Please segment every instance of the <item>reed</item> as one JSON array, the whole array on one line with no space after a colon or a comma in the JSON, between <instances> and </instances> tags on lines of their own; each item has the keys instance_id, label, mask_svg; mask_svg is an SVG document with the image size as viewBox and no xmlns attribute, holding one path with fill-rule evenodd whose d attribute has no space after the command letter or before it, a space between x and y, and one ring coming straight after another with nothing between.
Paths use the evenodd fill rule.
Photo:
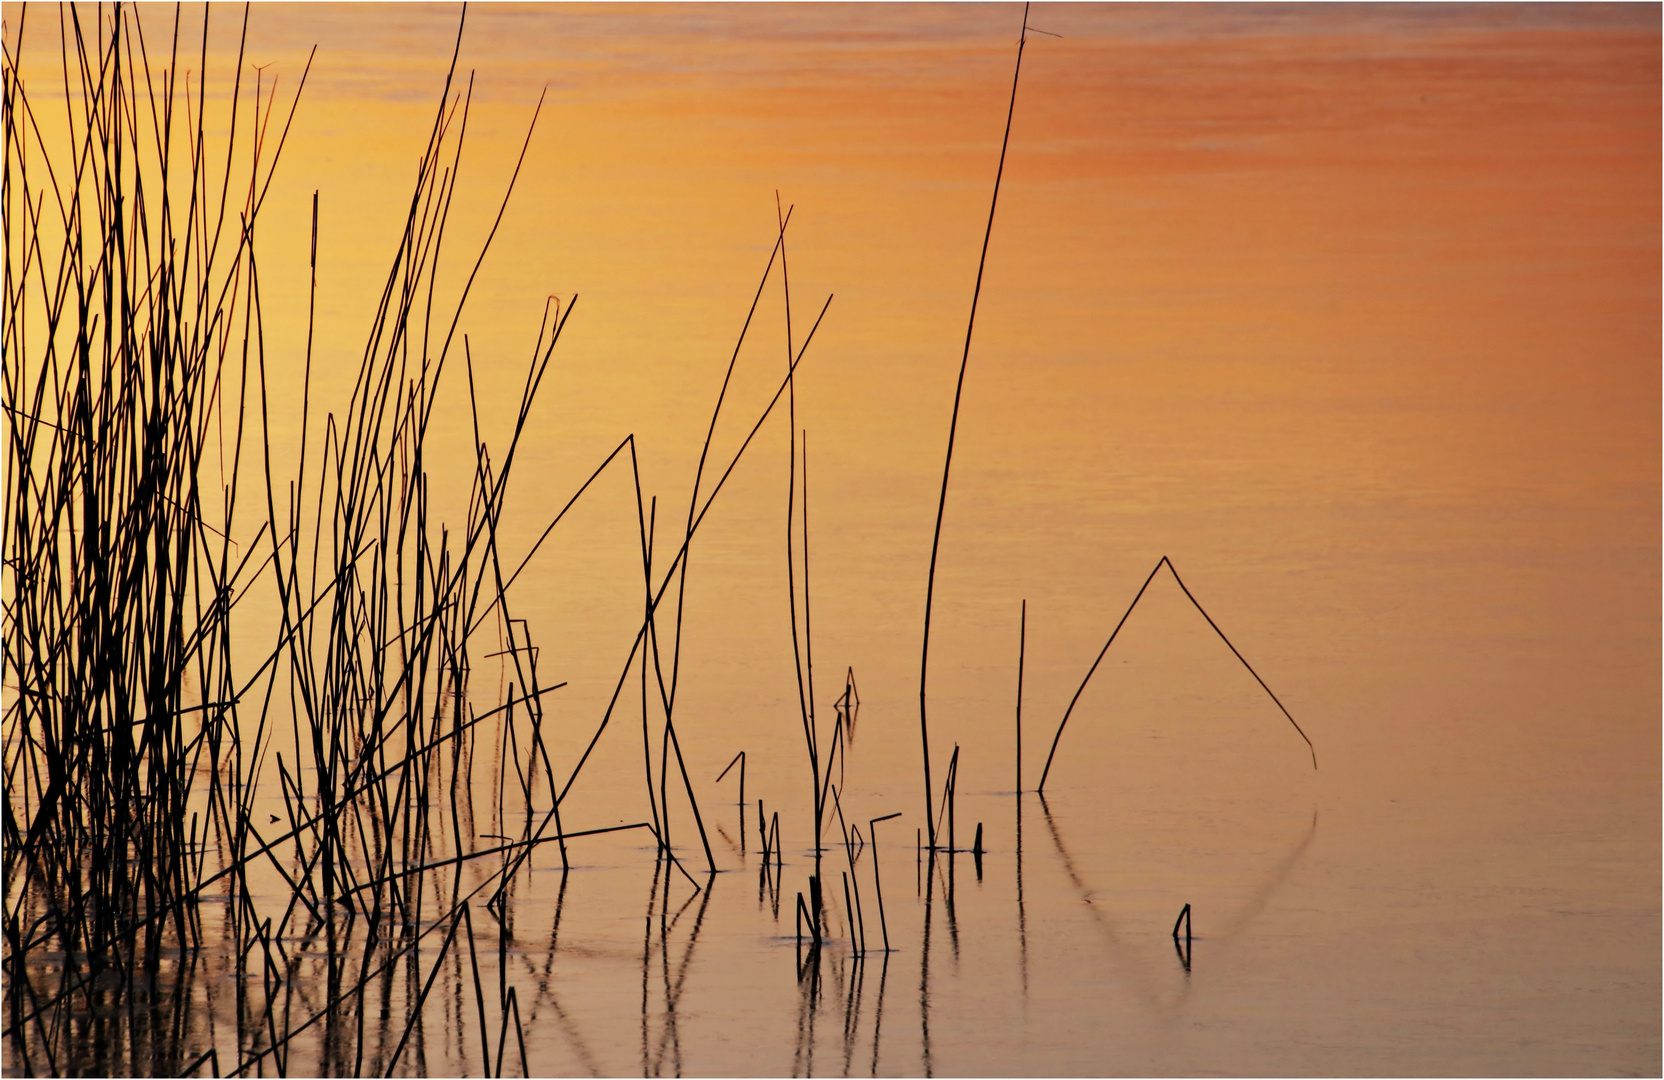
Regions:
<instances>
[{"instance_id":1,"label":"reed","mask_svg":"<svg viewBox=\"0 0 1664 1080\"><path fill-rule=\"evenodd\" d=\"M739 790L738 806L739 810L739 824L738 828L741 839L741 853L744 854L745 834L744 812L746 804L744 792L745 786L745 753L742 749L717 778L715 782L720 783L737 762L740 767L738 778ZM759 808L759 818L762 812Z\"/></svg>"},{"instance_id":2,"label":"reed","mask_svg":"<svg viewBox=\"0 0 1664 1080\"><path fill-rule=\"evenodd\" d=\"M848 666L846 670L845 689L838 702L845 717L846 737L853 740L856 721L861 706L852 666Z\"/></svg>"},{"instance_id":3,"label":"reed","mask_svg":"<svg viewBox=\"0 0 1664 1080\"><path fill-rule=\"evenodd\" d=\"M1192 969L1192 955L1191 905L1187 902L1181 910L1175 922L1172 933L1173 943L1185 975L1189 976ZM1182 924L1184 932L1182 942L1179 933Z\"/></svg>"},{"instance_id":4,"label":"reed","mask_svg":"<svg viewBox=\"0 0 1664 1080\"><path fill-rule=\"evenodd\" d=\"M1162 556L1140 587L1087 672L1066 709L1053 740L1037 790L1042 792L1064 729L1075 707L1088 684L1121 630L1159 572L1165 567L1186 597L1283 714L1307 746L1315 770L1317 766L1314 746L1286 708L1232 643L1183 582L1167 556Z\"/></svg>"},{"instance_id":5,"label":"reed","mask_svg":"<svg viewBox=\"0 0 1664 1080\"><path fill-rule=\"evenodd\" d=\"M532 1075L527 1057L524 1036L523 1023L520 1013L516 988L509 986L503 999L502 1020L498 1041L496 1075L501 1076L506 1075L503 1069L503 1062L506 1046L506 1036L509 1029L508 1020L511 1010L514 1017L514 1027L523 1076L528 1077Z\"/></svg>"},{"instance_id":6,"label":"reed","mask_svg":"<svg viewBox=\"0 0 1664 1080\"><path fill-rule=\"evenodd\" d=\"M265 711L230 675L231 613L268 565L258 554L271 522L250 533L234 498L250 442L249 365L258 359L258 270L252 247L260 212L295 109L273 116L277 98L264 79L233 84L225 165L209 158L203 108L192 109L188 76L178 75L179 19L175 19L169 68L154 74L135 14L71 9L59 13L65 125L39 116L17 69L18 52L32 39L25 11L6 52L4 398L6 425L4 662L15 690L5 711L6 966L14 1009L8 1034L23 1055L29 1029L42 1036L34 1045L56 1067L60 1024L43 1025L37 996L32 1028L20 1014L18 989L30 982L30 953L50 939L63 951L58 1002L108 971L123 981L157 969L167 937L185 946L198 940L193 888L207 831L235 850L246 841L252 757L268 734ZM245 958L260 926L232 908ZM222 486L203 483L205 459L228 471ZM206 758L209 775L206 807L196 777ZM160 1051L179 1068L181 1048ZM91 77L72 84L71 69Z\"/></svg>"},{"instance_id":7,"label":"reed","mask_svg":"<svg viewBox=\"0 0 1664 1080\"><path fill-rule=\"evenodd\" d=\"M956 743L944 781L942 794L932 832L939 836L943 830L942 823L946 822L947 843L945 850L950 856L957 850L954 839L955 833L956 780L959 751L960 747ZM937 849L931 847L932 854Z\"/></svg>"},{"instance_id":8,"label":"reed","mask_svg":"<svg viewBox=\"0 0 1664 1080\"><path fill-rule=\"evenodd\" d=\"M227 890L228 951L239 971L258 958L256 1033L239 1036L239 1072L272 1055L287 1069L287 1043L315 1022L336 1026L342 1005L415 949L432 927L471 922L468 898L490 885L487 908L507 931L515 876L539 845L554 840L567 867L567 831L545 731L545 683L525 621L514 617L508 588L527 564L505 568L497 537L521 440L572 304L545 309L505 448L481 437L470 346L458 323L523 167L537 112L484 242L462 262L467 278L447 302L437 278L472 98L451 64L346 408L314 418L311 373L317 259L329 243L313 193L299 464L286 482L275 467L258 237L262 211L306 77L281 111L271 82L236 65L223 118L203 92L210 8L195 29L176 11L164 64L153 65L137 10L120 6L59 13L67 125L42 124L18 71L19 51L35 41L26 7L5 53L5 619L0 635L12 694L4 716L7 799L4 814L9 1025L16 1060L61 1070L69 1010L92 1006L96 985L128 987L171 953L203 946L200 899L211 887ZM429 491L427 438L447 365L462 354L477 448L465 520L454 530L437 521ZM297 911L323 943L331 990L324 1011L279 1031L276 1006L303 958L286 955L282 936ZM257 588L275 593L276 630L252 672L233 670L233 615ZM476 714L469 695L479 632L491 617L510 680L506 702ZM494 720L497 790L493 834L475 830L471 778L479 723ZM264 774L273 773L287 819L269 839L253 818ZM175 1044L152 1048L151 1070L197 1070L220 1055ZM266 916L250 878L259 863L283 883L282 914ZM495 857L501 869L464 896L460 871ZM61 954L55 986L40 987L35 959L48 946ZM285 697L295 763L272 753ZM449 880L450 910L422 911L436 874ZM361 1007L343 1071L365 1065ZM192 33L202 41L194 78L183 70ZM533 831L533 806L545 784L549 816ZM526 828L505 828L512 788ZM613 452L549 526L553 527L620 451ZM363 977L340 990L348 950ZM502 984L503 1021L518 1001Z\"/></svg>"},{"instance_id":9,"label":"reed","mask_svg":"<svg viewBox=\"0 0 1664 1080\"><path fill-rule=\"evenodd\" d=\"M1019 804L1022 792L1022 710L1024 664L1026 652L1026 599L1023 599L1020 613L1019 652L1018 662L1014 744L1015 750L1015 791Z\"/></svg>"},{"instance_id":10,"label":"reed","mask_svg":"<svg viewBox=\"0 0 1664 1080\"><path fill-rule=\"evenodd\" d=\"M929 647L935 576L959 413L977 309L1014 112L1023 49L1026 42L1028 5L1025 4L1022 35L1019 40L1007 118L974 289L952 411L929 565L921 651L919 707L926 818L930 826L930 844L932 849L936 847L936 827L931 815L932 790L930 749L927 716L927 688Z\"/></svg>"},{"instance_id":11,"label":"reed","mask_svg":"<svg viewBox=\"0 0 1664 1080\"><path fill-rule=\"evenodd\" d=\"M859 958L865 948L861 943L861 938L856 928L856 922L857 906L851 902L848 871L840 871L845 897L845 907L850 916L851 927L850 932L852 949Z\"/></svg>"},{"instance_id":12,"label":"reed","mask_svg":"<svg viewBox=\"0 0 1664 1080\"><path fill-rule=\"evenodd\" d=\"M771 816L770 830L768 844L774 855L777 874L783 869L783 857L780 837L779 814L776 810Z\"/></svg>"},{"instance_id":13,"label":"reed","mask_svg":"<svg viewBox=\"0 0 1664 1080\"><path fill-rule=\"evenodd\" d=\"M871 840L875 895L878 903L881 927L886 953L892 950L888 939L879 866L879 857L876 830L876 824L901 816L900 811L869 820L869 836Z\"/></svg>"},{"instance_id":14,"label":"reed","mask_svg":"<svg viewBox=\"0 0 1664 1080\"><path fill-rule=\"evenodd\" d=\"M852 944L858 956L864 957L866 950L864 931L864 918L861 907L859 881L856 871L856 863L865 846L856 826L847 826L841 810L841 801L837 789L833 787L833 801L846 856L846 870L842 872L844 877L845 907L851 934ZM850 878L854 878L853 899L852 905Z\"/></svg>"},{"instance_id":15,"label":"reed","mask_svg":"<svg viewBox=\"0 0 1664 1080\"><path fill-rule=\"evenodd\" d=\"M552 358L578 301L550 299L513 370L523 372L510 423L484 423L464 311L518 184L544 103L540 98L484 239L459 254L450 221L471 115L473 80L458 71L463 25L401 210L402 222L345 397L328 408L312 384L318 260L333 248L319 192L311 198L305 346L293 466L274 407L277 366L294 360L267 347L261 214L307 79L285 95L238 54L226 101L206 92L209 7L196 28L177 10L163 52L151 55L138 9L67 6L58 14L65 120L43 119L18 72L20 50L35 47L34 9L21 8L4 66L4 560L0 654L13 685L3 724L6 1028L19 1071L286 1073L302 1033L320 1032L319 1073L425 1071L422 1013L447 962L455 1038L477 1018L483 1074L504 1075L511 1018L523 1073L530 1073L525 1034L539 1002L510 982L517 907L535 859L561 859L551 963L575 842L645 828L656 842L643 964L643 1066L680 1065L673 1017L718 871L683 747L700 735L677 709L693 541L741 460L782 403L788 435L787 594L810 795L813 870L795 902L798 970L813 1015L828 924L823 837L834 815L847 862L840 872L849 936L846 1057L857 1026L867 950L859 864L868 847L886 964L890 950L876 824L864 836L840 808L861 699L849 665L828 732L818 726L813 665L807 432L798 427L794 378L832 302L795 330L785 242L793 209L777 204L777 234L717 393L682 518L664 544L631 433L597 464L518 559L501 546ZM608 470L629 467L642 568L639 622L606 707L581 751L556 765L551 672L514 587L555 529ZM916 868L925 910L921 985L927 987L936 854L947 852L945 905L955 950L956 744L934 807L926 691L934 587L960 406L1026 41L1026 12L955 394L931 551L920 672L920 721L927 813L916 835ZM139 995L170 993L180 1014L196 1007L191 972L209 950L222 950L239 1020L225 1047L184 1018L142 1058L88 1046L86 1016L130 1014ZM644 820L586 829L568 801L627 690L641 700ZM786 370L727 461L712 456L738 361L777 263L785 315ZM768 888L778 923L784 851L780 814L758 800L759 902ZM667 1020L658 1058L650 1061L645 1014L655 915ZM1020 620L1016 737L1019 921L1021 913L1022 708L1027 601ZM442 455L430 434L465 405L472 455ZM474 905L497 924L495 1019L486 1005L492 952L475 942ZM443 470L465 469L466 504L447 515L434 491ZM696 879L672 842L686 836L681 797L707 864ZM718 785L738 766L740 854L746 849L746 750L715 776ZM667 943L697 896L697 914L674 978ZM475 1015L462 1024L466 989L458 933L465 932ZM378 1043L365 1017L403 1015ZM672 865L693 888L672 913ZM982 823L970 850L982 877Z\"/></svg>"}]
</instances>

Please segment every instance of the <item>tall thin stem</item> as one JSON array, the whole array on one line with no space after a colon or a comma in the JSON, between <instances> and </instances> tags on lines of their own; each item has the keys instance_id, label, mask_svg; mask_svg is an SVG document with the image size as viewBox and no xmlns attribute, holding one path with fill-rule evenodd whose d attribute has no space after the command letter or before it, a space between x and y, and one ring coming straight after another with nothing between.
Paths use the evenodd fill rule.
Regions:
<instances>
[{"instance_id":1,"label":"tall thin stem","mask_svg":"<svg viewBox=\"0 0 1664 1080\"><path fill-rule=\"evenodd\" d=\"M1025 5L1022 37L1019 41L1007 119L979 264L960 368L957 381L929 567L921 658L920 691L920 719L927 821L930 827L930 846L936 847L936 828L931 816L932 787L931 780L931 759L927 715L927 684L931 618L937 562L959 411L977 309L1014 111L1023 50L1026 41L1028 5Z\"/></svg>"}]
</instances>

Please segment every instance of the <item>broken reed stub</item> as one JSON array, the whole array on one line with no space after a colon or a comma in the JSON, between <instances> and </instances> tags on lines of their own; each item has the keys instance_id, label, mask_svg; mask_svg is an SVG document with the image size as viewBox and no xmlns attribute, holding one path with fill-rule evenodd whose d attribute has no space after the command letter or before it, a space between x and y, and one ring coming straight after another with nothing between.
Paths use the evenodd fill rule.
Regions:
<instances>
[{"instance_id":1,"label":"broken reed stub","mask_svg":"<svg viewBox=\"0 0 1664 1080\"><path fill-rule=\"evenodd\" d=\"M1191 925L1191 904L1185 903L1173 927L1172 936L1176 943L1179 938L1179 932L1182 924L1184 931L1184 940L1187 947L1190 943L1192 934Z\"/></svg>"}]
</instances>

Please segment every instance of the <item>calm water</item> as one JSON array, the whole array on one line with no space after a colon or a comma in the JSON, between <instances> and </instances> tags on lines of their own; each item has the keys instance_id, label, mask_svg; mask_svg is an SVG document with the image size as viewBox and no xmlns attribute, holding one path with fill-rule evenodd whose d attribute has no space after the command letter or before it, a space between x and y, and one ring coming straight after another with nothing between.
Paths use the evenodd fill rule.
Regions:
<instances>
[{"instance_id":1,"label":"calm water","mask_svg":"<svg viewBox=\"0 0 1664 1080\"><path fill-rule=\"evenodd\" d=\"M965 388L937 576L929 687L934 779L959 745L959 843L982 825L987 854L920 867L919 643L940 466L1022 15L1019 6L470 8L458 65L478 70L452 244L478 249L544 86L549 87L517 190L464 315L490 439L510 420L545 298L582 296L557 350L501 543L522 552L621 437L637 434L645 492L679 529L704 431L776 229L776 195L793 209L788 245L794 340L836 294L796 381L796 423L807 431L814 692L824 740L849 668L862 698L839 801L850 822L901 812L877 828L889 953L878 951L870 847L856 863L869 956L856 963L830 850L833 934L815 987L795 976L792 902L811 872L810 797L794 671L785 553L789 426L771 417L693 545L676 721L720 872L702 893L661 869L643 832L572 840L573 873L543 853L517 887L510 940L475 913L482 976L517 988L533 1074L1658 1074L1660 1070L1659 7L1034 7L1029 38ZM302 355L310 194L320 191L318 402L346 395L456 35L451 7L263 5L251 11L248 51L286 103L311 44L320 46L262 227L270 354ZM559 693L551 755L569 770L605 708L641 615L634 491L616 471L556 530L514 590ZM569 830L645 820L638 707L609 728L562 809ZM452 952L400 1070L477 1074L482 1062L469 968ZM731 458L785 371L786 330L776 275L750 328L711 454ZM1158 577L1075 708L1041 801L1032 793L1062 712L1143 579L1163 554L1312 738L1319 762L1167 577ZM240 1047L233 982L210 963L192 985L196 1052ZM402 972L365 1018L365 1070L397 1043L413 985ZM357 1020L296 1041L291 1073L353 1069ZM779 896L758 875L756 798L780 816L786 847ZM522 823L479 765L477 832L516 833ZM1014 796L1019 607L1026 599L1022 800ZM438 414L436 438L468 454L471 423L461 393ZM328 998L321 968L299 981L289 1016L298 1024ZM744 828L733 779L712 781L738 750L748 753ZM213 55L234 48L239 11L214 8ZM693 870L703 855L674 797L676 850ZM299 400L298 359L272 402L280 429ZM1187 902L1196 934L1187 968L1169 933ZM497 661L480 659L476 704L496 703ZM55 29L30 9L32 44L55 61ZM467 468L434 487L459 505Z\"/></svg>"}]
</instances>

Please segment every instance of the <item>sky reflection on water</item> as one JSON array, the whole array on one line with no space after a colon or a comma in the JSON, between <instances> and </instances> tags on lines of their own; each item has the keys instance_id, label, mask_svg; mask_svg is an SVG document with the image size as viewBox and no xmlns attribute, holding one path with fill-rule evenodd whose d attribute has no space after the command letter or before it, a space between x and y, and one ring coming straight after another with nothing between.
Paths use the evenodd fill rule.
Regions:
<instances>
[{"instance_id":1,"label":"sky reflection on water","mask_svg":"<svg viewBox=\"0 0 1664 1080\"><path fill-rule=\"evenodd\" d=\"M707 880L691 829L678 818L677 849L700 891L635 832L573 840L574 871L539 853L499 917L473 906L473 948L485 985L514 985L533 1074L1653 1073L1659 1067L1659 24L1655 5L1035 6L1030 22L1064 38L1029 40L947 508L932 665L933 764L962 746L957 816L985 832L986 856L918 857L917 651L936 483L1021 9L1007 5L748 7L471 7L460 64L480 71L457 213L458 251L485 233L541 87L551 88L523 181L465 318L491 433L504 428L544 299L581 293L501 542L521 551L623 436L637 434L645 486L675 525L719 384L775 229L775 191L794 212L789 246L796 331L837 294L796 388L799 426L811 430L815 645L823 677L853 666L865 698L840 797L852 823L902 811L880 840L889 951L854 956L837 879L831 939L794 978L793 902L812 866L782 554L789 431L773 418L694 548L678 726L722 873ZM321 45L269 217L301 222L321 190L318 401L345 394L407 188L455 36L450 7L268 5L250 12L250 55L291 89L306 49ZM568 769L594 731L641 613L634 492L601 482L530 566L519 605L562 689L549 753ZM1032 788L1055 723L1139 581L1164 554L1313 738L1322 769L1171 583L1153 587L1073 716L1045 799L1011 794L1019 607L1026 598L1024 785ZM289 1072L351 1072L388 1061L445 933L441 927L378 984L365 1015L335 1018L295 1045ZM484 1062L466 941L459 936L398 1069L473 1074ZM570 830L643 821L641 755L627 714L575 785ZM783 372L781 294L771 283L750 334L713 456L726 461ZM222 1067L257 1040L244 988L213 958L171 978L200 1004L175 1037L200 1047L211 1013ZM305 311L304 230L269 227L270 309ZM297 1023L358 975L311 960L282 990ZM117 1072L148 1021L102 1017L84 1063ZM756 799L782 818L781 873L763 871L756 846ZM466 458L472 429L461 397L436 416L434 438ZM482 781L478 830L509 834L521 824ZM748 808L713 780L739 749L749 755ZM272 330L272 353L299 355L299 317ZM1176 955L1172 921L1188 902L1196 934ZM435 499L465 500L465 476L435 476ZM482 710L498 702L483 662L472 688ZM299 400L298 379L272 392L279 418ZM872 889L870 847L852 885Z\"/></svg>"}]
</instances>

